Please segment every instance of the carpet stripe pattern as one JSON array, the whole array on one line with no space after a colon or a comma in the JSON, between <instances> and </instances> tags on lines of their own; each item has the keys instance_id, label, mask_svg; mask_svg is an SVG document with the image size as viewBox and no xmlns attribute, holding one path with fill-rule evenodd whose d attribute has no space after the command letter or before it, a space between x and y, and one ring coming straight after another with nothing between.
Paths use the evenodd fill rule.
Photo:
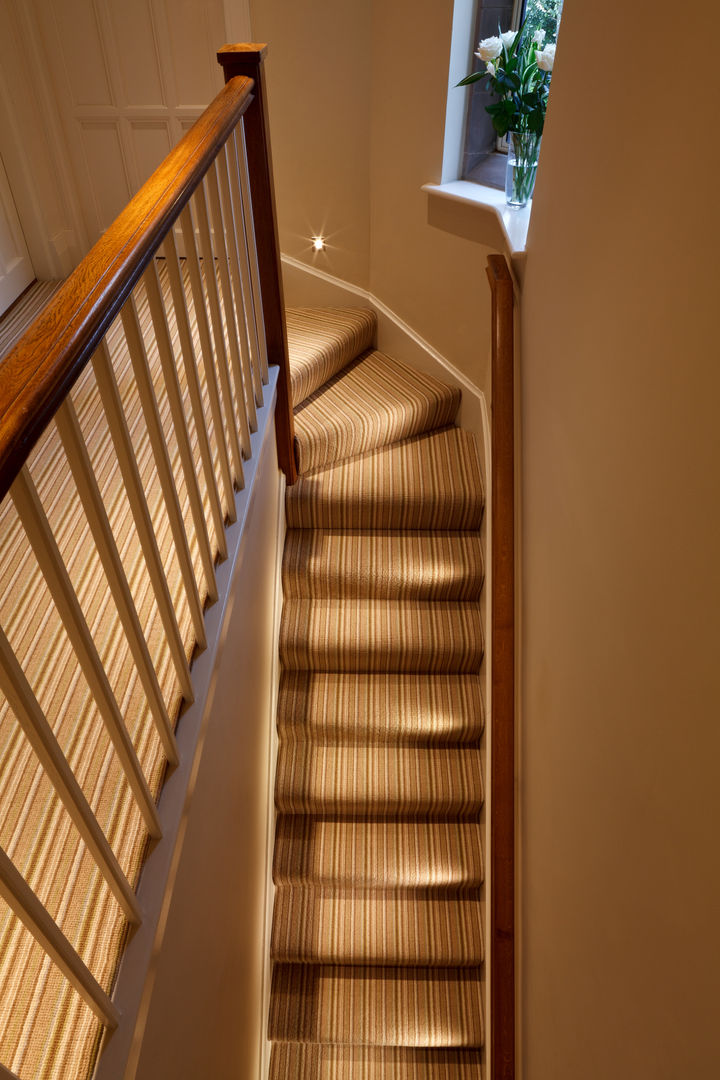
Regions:
<instances>
[{"instance_id":1,"label":"carpet stripe pattern","mask_svg":"<svg viewBox=\"0 0 720 1080\"><path fill-rule=\"evenodd\" d=\"M481 1067L476 1053L465 1051L454 1051L386 1047L334 1046L292 1043L274 1044L272 1055L271 1074L299 1080L369 1080L382 1076L384 1080L481 1080Z\"/></svg>"},{"instance_id":2,"label":"carpet stripe pattern","mask_svg":"<svg viewBox=\"0 0 720 1080\"><path fill-rule=\"evenodd\" d=\"M0 555L3 571L0 587L0 622L66 757L129 882L136 886L147 845L146 830L97 708L10 498L0 506ZM110 992L126 934L126 921L73 823L53 789L5 699L0 694L0 843L105 990ZM0 901L0 1061L24 1080L83 1080L92 1072L102 1025L5 904ZM52 423L29 458L29 467L149 787L155 798L160 792L167 764L126 639L55 427ZM86 369L71 393L169 716L174 721L181 705L181 693L91 367ZM187 659L191 658L195 643L187 600L127 346L118 319L107 334L108 345ZM136 292L140 321L201 601L207 592L165 386L143 285ZM197 432L190 414L183 362L178 365L193 453L198 462ZM168 311L173 348L180 353L175 315ZM202 471L197 469L207 521L209 504ZM205 409L212 447L217 447L206 394ZM157 264L166 298L170 291L163 262ZM199 341L190 297L192 331L199 354ZM217 555L217 540L210 526L211 548Z\"/></svg>"},{"instance_id":3,"label":"carpet stripe pattern","mask_svg":"<svg viewBox=\"0 0 720 1080\"><path fill-rule=\"evenodd\" d=\"M479 678L473 675L375 674L369 679L360 674L301 671L285 671L281 678L278 709L282 736L330 743L351 741L361 729L365 743L433 745L439 743L465 743L480 740L483 728L483 706Z\"/></svg>"},{"instance_id":4,"label":"carpet stripe pattern","mask_svg":"<svg viewBox=\"0 0 720 1080\"><path fill-rule=\"evenodd\" d=\"M297 410L295 419L300 471L304 473L315 470L340 459L344 459L425 431L453 423L460 401L460 391L422 373L415 371L375 350L354 362L317 391Z\"/></svg>"},{"instance_id":5,"label":"carpet stripe pattern","mask_svg":"<svg viewBox=\"0 0 720 1080\"><path fill-rule=\"evenodd\" d=\"M481 608L483 486L474 436L453 426L460 393L358 342L358 313L306 310L288 319L300 479L286 494L287 535L283 563L284 602L280 633L281 680L277 716L279 741L275 793L277 815L273 875L276 886L271 945L274 966L269 1019L272 1080L480 1080L483 1055L483 779L481 667L483 655ZM301 350L296 361L295 334L301 323ZM311 327L315 319L319 328L315 357Z\"/></svg>"},{"instance_id":6,"label":"carpet stripe pattern","mask_svg":"<svg viewBox=\"0 0 720 1080\"><path fill-rule=\"evenodd\" d=\"M36 281L25 290L21 295L0 318L0 359L6 355L52 298L63 283L59 280Z\"/></svg>"}]
</instances>

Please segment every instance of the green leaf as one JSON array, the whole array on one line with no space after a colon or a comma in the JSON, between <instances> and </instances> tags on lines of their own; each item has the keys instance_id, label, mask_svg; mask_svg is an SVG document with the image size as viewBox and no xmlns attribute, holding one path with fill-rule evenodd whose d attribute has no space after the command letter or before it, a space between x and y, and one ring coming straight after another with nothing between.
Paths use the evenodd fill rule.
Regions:
<instances>
[{"instance_id":1,"label":"green leaf","mask_svg":"<svg viewBox=\"0 0 720 1080\"><path fill-rule=\"evenodd\" d=\"M478 81L486 76L488 72L474 72L463 79L455 85L458 87L469 85Z\"/></svg>"}]
</instances>

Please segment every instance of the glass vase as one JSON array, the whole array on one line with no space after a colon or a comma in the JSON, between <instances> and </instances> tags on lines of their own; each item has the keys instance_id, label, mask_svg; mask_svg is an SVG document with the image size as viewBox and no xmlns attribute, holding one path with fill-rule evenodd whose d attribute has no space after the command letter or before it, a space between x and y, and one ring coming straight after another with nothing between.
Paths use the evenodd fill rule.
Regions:
<instances>
[{"instance_id":1,"label":"glass vase","mask_svg":"<svg viewBox=\"0 0 720 1080\"><path fill-rule=\"evenodd\" d=\"M534 187L541 140L541 136L531 132L508 132L508 156L506 176L506 201L509 206L515 208L524 207L532 197Z\"/></svg>"}]
</instances>

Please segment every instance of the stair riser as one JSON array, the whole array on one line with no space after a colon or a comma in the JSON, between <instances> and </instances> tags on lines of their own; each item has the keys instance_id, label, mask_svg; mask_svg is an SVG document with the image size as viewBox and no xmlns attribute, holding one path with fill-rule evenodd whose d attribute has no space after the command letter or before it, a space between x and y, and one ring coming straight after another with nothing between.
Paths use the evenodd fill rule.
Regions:
<instances>
[{"instance_id":1,"label":"stair riser","mask_svg":"<svg viewBox=\"0 0 720 1080\"><path fill-rule=\"evenodd\" d=\"M293 1043L275 1043L272 1050L269 1080L482 1080L480 1052L457 1050L414 1050L405 1048L341 1047Z\"/></svg>"},{"instance_id":2,"label":"stair riser","mask_svg":"<svg viewBox=\"0 0 720 1080\"><path fill-rule=\"evenodd\" d=\"M295 672L285 671L281 680L278 708L278 728L281 738L313 740L317 742L369 742L390 744L415 743L422 745L471 742L480 738L483 728L483 707L479 677L472 675L429 675L377 674L370 676L341 673Z\"/></svg>"},{"instance_id":3,"label":"stair riser","mask_svg":"<svg viewBox=\"0 0 720 1080\"><path fill-rule=\"evenodd\" d=\"M277 964L273 974L269 1036L272 1040L362 1046L433 1047L480 1047L483 1040L483 1027L480 972L476 969L454 973L428 968L413 969L324 967Z\"/></svg>"},{"instance_id":4,"label":"stair riser","mask_svg":"<svg viewBox=\"0 0 720 1080\"><path fill-rule=\"evenodd\" d=\"M284 815L277 820L273 878L276 885L310 885L329 888L385 888L466 890L479 888L483 880L483 867L480 826L472 824L432 825L426 822L397 823L350 822L344 823L316 818L304 819Z\"/></svg>"},{"instance_id":5,"label":"stair riser","mask_svg":"<svg viewBox=\"0 0 720 1080\"><path fill-rule=\"evenodd\" d=\"M371 605L299 601L285 603L280 632L280 659L285 669L292 670L311 670L329 672L375 672L470 673L479 671L483 655L482 629L479 605L403 605L379 602Z\"/></svg>"},{"instance_id":6,"label":"stair riser","mask_svg":"<svg viewBox=\"0 0 720 1080\"><path fill-rule=\"evenodd\" d=\"M379 353L371 353L346 369L318 392L296 412L295 421L299 467L301 474L324 468L332 463L374 450L452 424L460 403L460 392Z\"/></svg>"},{"instance_id":7,"label":"stair riser","mask_svg":"<svg viewBox=\"0 0 720 1080\"><path fill-rule=\"evenodd\" d=\"M283 590L285 598L352 599L434 602L479 601L483 582L483 567L480 537L471 535L429 536L422 534L341 534L294 529L287 534L283 564Z\"/></svg>"},{"instance_id":8,"label":"stair riser","mask_svg":"<svg viewBox=\"0 0 720 1080\"><path fill-rule=\"evenodd\" d=\"M483 944L480 906L476 899L448 898L440 894L431 899L423 898L426 894L391 893L387 889L380 895L338 890L322 893L318 890L286 887L276 890L271 948L271 956L275 961L289 963L354 964L386 966L401 965L447 967L477 967L483 962Z\"/></svg>"}]
</instances>

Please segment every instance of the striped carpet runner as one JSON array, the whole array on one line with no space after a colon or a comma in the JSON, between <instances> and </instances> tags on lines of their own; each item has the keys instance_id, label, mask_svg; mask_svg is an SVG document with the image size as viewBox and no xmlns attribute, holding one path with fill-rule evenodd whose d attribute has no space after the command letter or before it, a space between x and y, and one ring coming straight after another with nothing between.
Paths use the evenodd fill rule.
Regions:
<instances>
[{"instance_id":1,"label":"striped carpet runner","mask_svg":"<svg viewBox=\"0 0 720 1080\"><path fill-rule=\"evenodd\" d=\"M374 320L369 312L292 310L287 314L300 478L286 496L288 531L283 561L282 672L278 710L277 821L273 872L276 889L271 948L274 965L269 1022L272 1080L480 1080L483 1038L482 847L481 843L483 710L479 674L483 649L480 603L483 569L479 535L484 494L475 438L453 426L460 392L373 350Z\"/></svg>"}]
</instances>

